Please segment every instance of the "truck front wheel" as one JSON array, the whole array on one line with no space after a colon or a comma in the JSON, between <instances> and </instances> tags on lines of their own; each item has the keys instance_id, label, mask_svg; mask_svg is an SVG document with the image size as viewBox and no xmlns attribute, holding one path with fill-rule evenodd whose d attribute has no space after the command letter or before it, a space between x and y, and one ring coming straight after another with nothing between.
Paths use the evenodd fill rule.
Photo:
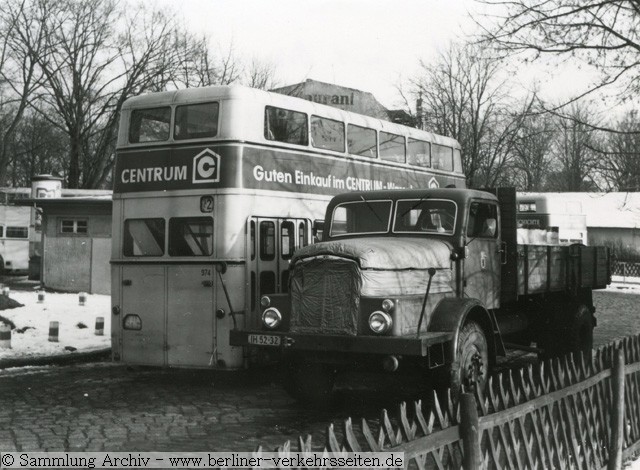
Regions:
<instances>
[{"instance_id":1,"label":"truck front wheel","mask_svg":"<svg viewBox=\"0 0 640 470\"><path fill-rule=\"evenodd\" d=\"M335 381L335 369L328 364L297 362L290 362L285 365L285 372L283 378L283 387L291 397L305 405L318 406L326 406L330 404Z\"/></svg>"},{"instance_id":2,"label":"truck front wheel","mask_svg":"<svg viewBox=\"0 0 640 470\"><path fill-rule=\"evenodd\" d=\"M476 390L484 391L488 381L489 371L489 353L487 340L483 330L479 324L472 320L468 320L460 331L457 344L457 361L435 370L438 388L450 388L452 397L456 402L460 394L464 392L472 392Z\"/></svg>"}]
</instances>

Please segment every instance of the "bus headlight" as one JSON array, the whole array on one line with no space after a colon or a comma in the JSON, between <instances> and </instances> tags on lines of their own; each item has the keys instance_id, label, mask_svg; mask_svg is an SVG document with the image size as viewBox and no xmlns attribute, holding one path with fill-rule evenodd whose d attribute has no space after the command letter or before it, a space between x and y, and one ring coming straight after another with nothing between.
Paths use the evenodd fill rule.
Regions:
<instances>
[{"instance_id":1,"label":"bus headlight","mask_svg":"<svg viewBox=\"0 0 640 470\"><path fill-rule=\"evenodd\" d=\"M262 321L265 326L270 329L275 329L281 324L282 320L282 316L280 312L275 308L269 308L263 312L262 317Z\"/></svg>"},{"instance_id":2,"label":"bus headlight","mask_svg":"<svg viewBox=\"0 0 640 470\"><path fill-rule=\"evenodd\" d=\"M378 334L383 334L387 332L391 329L393 322L392 317L388 313L380 311L375 311L370 315L369 320L369 325L372 331Z\"/></svg>"},{"instance_id":3,"label":"bus headlight","mask_svg":"<svg viewBox=\"0 0 640 470\"><path fill-rule=\"evenodd\" d=\"M266 308L270 307L271 303L271 301L269 297L267 296L262 296L260 300L261 307L266 309Z\"/></svg>"}]
</instances>

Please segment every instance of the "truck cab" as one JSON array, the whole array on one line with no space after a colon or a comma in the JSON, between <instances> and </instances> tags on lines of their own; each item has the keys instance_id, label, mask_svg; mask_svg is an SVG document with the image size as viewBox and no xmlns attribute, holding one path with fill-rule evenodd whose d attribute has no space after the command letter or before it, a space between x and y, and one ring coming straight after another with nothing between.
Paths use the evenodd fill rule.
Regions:
<instances>
[{"instance_id":1,"label":"truck cab","mask_svg":"<svg viewBox=\"0 0 640 470\"><path fill-rule=\"evenodd\" d=\"M262 296L262 325L260 330L231 332L231 344L281 350L287 373L285 387L294 397L309 401L320 401L329 396L336 371L356 367L374 367L391 372L415 366L433 372L428 380L443 383L454 391L484 387L497 356L505 353L504 336L520 337L524 347L534 340L551 316L542 299L532 311L532 292L519 292L536 263L519 264L515 216L515 190L495 194L483 191L450 188L359 192L337 195L327 207L322 241L295 251L290 265L288 294ZM556 303L573 304L578 292L575 282L565 279L557 289L544 288L540 299L554 298ZM581 286L589 328L595 325L588 284L586 297ZM547 274L566 268L570 259L569 252L554 268L545 250Z\"/></svg>"}]
</instances>

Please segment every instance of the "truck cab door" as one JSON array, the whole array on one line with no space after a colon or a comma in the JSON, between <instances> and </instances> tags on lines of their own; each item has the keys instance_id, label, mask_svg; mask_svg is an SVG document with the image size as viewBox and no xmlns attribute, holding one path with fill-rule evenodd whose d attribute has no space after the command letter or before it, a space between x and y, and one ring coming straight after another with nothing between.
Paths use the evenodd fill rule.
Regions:
<instances>
[{"instance_id":1,"label":"truck cab door","mask_svg":"<svg viewBox=\"0 0 640 470\"><path fill-rule=\"evenodd\" d=\"M480 200L472 201L468 209L466 231L466 254L464 266L464 296L479 299L488 309L500 307L501 265L501 245L499 213L498 206L494 202Z\"/></svg>"}]
</instances>

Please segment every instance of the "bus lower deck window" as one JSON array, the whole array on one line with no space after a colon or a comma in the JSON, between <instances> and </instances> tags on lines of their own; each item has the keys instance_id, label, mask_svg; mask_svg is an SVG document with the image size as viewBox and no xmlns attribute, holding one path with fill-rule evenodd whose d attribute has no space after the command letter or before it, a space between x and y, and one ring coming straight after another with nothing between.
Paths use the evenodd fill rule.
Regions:
<instances>
[{"instance_id":1,"label":"bus lower deck window","mask_svg":"<svg viewBox=\"0 0 640 470\"><path fill-rule=\"evenodd\" d=\"M124 221L123 252L124 256L161 256L164 254L165 226L165 220L161 218L155 218L151 219L128 219Z\"/></svg>"},{"instance_id":2,"label":"bus lower deck window","mask_svg":"<svg viewBox=\"0 0 640 470\"><path fill-rule=\"evenodd\" d=\"M209 217L182 217L180 218L171 218L169 222L169 256L209 256L213 254L213 219Z\"/></svg>"}]
</instances>

